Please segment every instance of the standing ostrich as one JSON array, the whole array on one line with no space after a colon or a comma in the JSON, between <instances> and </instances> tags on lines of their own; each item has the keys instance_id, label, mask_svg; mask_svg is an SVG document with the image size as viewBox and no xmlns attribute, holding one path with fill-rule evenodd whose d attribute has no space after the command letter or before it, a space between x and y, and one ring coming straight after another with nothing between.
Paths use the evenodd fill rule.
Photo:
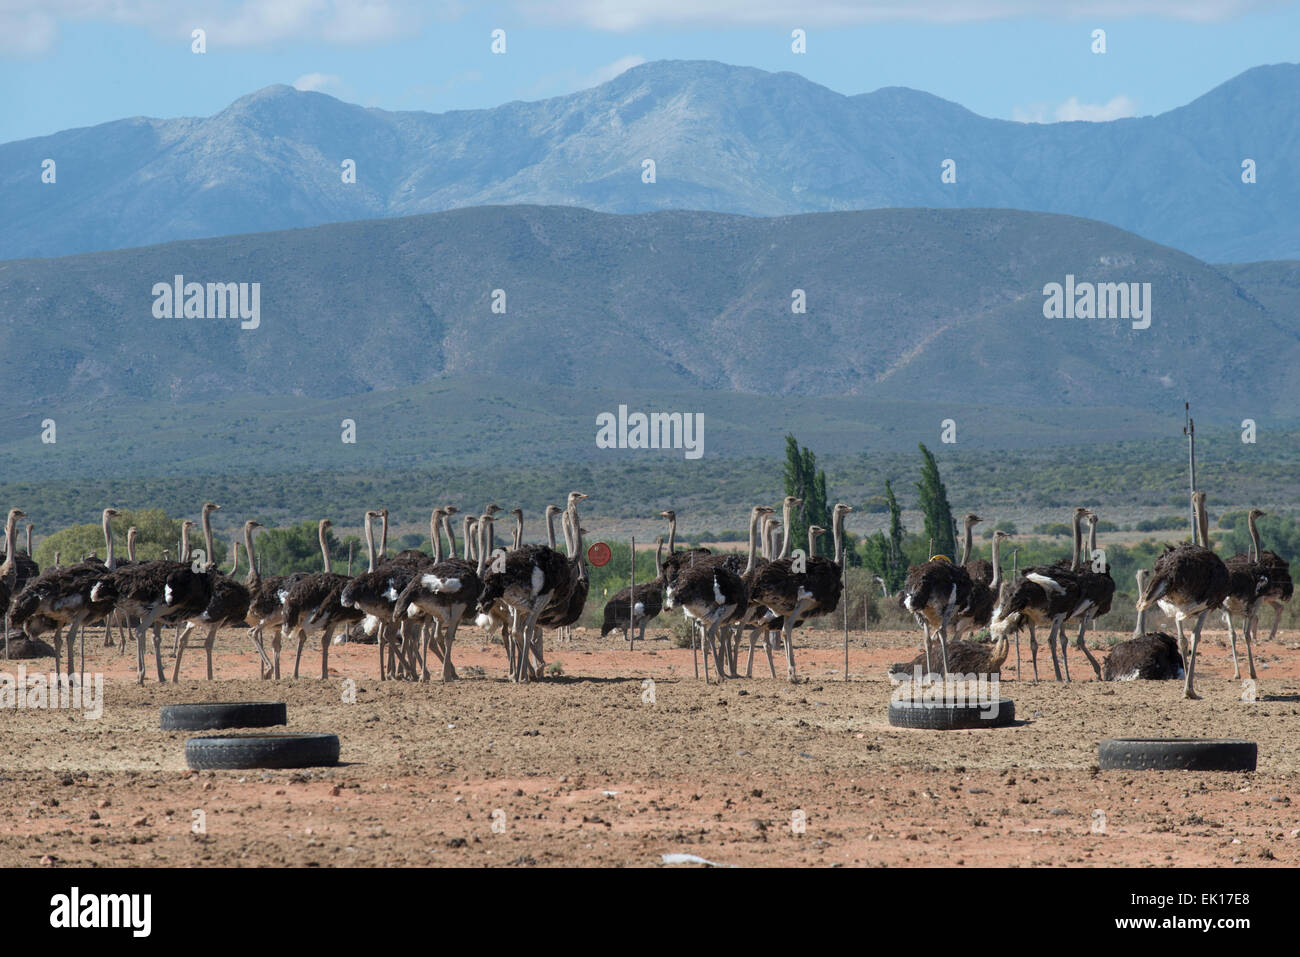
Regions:
<instances>
[{"instance_id":1,"label":"standing ostrich","mask_svg":"<svg viewBox=\"0 0 1300 957\"><path fill-rule=\"evenodd\" d=\"M626 586L609 599L604 608L604 617L600 637L605 638L612 630L623 630L631 647L638 636L644 642L646 625L661 613L663 606L663 581L662 556L665 539L661 536L656 539L655 567L656 575L653 580L634 586ZM633 633L639 628L639 636Z\"/></svg>"},{"instance_id":2,"label":"standing ostrich","mask_svg":"<svg viewBox=\"0 0 1300 957\"><path fill-rule=\"evenodd\" d=\"M924 630L924 645L927 664L925 673L930 674L929 650L933 634L938 633L944 674L947 675L947 631L961 610L970 604L971 580L965 568L940 555L909 569L902 590L903 607L911 613Z\"/></svg>"},{"instance_id":3,"label":"standing ostrich","mask_svg":"<svg viewBox=\"0 0 1300 957\"><path fill-rule=\"evenodd\" d=\"M232 542L234 558L229 575L222 574L213 562L204 573L207 579L205 586L209 597L206 605L200 613L187 619L179 644L174 665L173 682L178 682L183 653L187 646L189 633L198 625L206 625L208 629L204 642L208 680L213 680L213 648L218 628L245 621L249 612L252 595L250 587L234 579L238 564L238 542ZM258 523L250 519L244 523L244 536L247 543L251 538L253 529ZM169 584L168 603L183 601L185 597L172 591ZM181 577L179 587L193 587L194 581Z\"/></svg>"},{"instance_id":4,"label":"standing ostrich","mask_svg":"<svg viewBox=\"0 0 1300 957\"><path fill-rule=\"evenodd\" d=\"M26 513L17 508L10 508L6 526L6 560L0 564L0 583L3 583L5 591L3 607L4 615L5 655L8 659L9 626L9 605L12 599L18 595L28 580L36 577L39 573L39 568L29 555L16 551L15 542L17 519L26 517Z\"/></svg>"},{"instance_id":5,"label":"standing ostrich","mask_svg":"<svg viewBox=\"0 0 1300 957\"><path fill-rule=\"evenodd\" d=\"M82 633L82 673L85 669L84 629L91 623L107 617L112 608L111 604L91 602L91 592L95 584L116 566L111 526L111 520L120 513L115 509L106 507L102 514L102 526L106 544L107 563L91 561L47 571L30 580L13 601L12 614L14 622L25 630L30 637L38 624L43 628L54 627L56 677L59 672L62 644L62 628L68 628L69 657L67 673L70 679L74 675L76 639L78 633Z\"/></svg>"},{"instance_id":6,"label":"standing ostrich","mask_svg":"<svg viewBox=\"0 0 1300 957\"><path fill-rule=\"evenodd\" d=\"M962 565L971 579L970 596L966 605L959 612L953 624L954 640L961 640L961 633L967 630L987 627L992 619L992 614L1001 590L1003 579L1000 563L999 550L1000 542L1009 536L1004 531L994 531L991 560L962 561ZM977 516L967 515L967 537L963 558L968 560L970 549L970 529L972 524L981 520Z\"/></svg>"},{"instance_id":7,"label":"standing ostrich","mask_svg":"<svg viewBox=\"0 0 1300 957\"><path fill-rule=\"evenodd\" d=\"M1099 558L1097 543L1098 515L1089 510L1085 515L1089 528L1088 564L1079 564L1076 572L1080 590L1080 603L1070 617L1079 618L1079 630L1075 646L1085 654L1098 679L1102 678L1101 667L1085 643L1085 636L1088 625L1110 612L1115 590L1115 583L1107 567L1095 568ZM1068 640L1062 631L1061 638L1061 653L1066 681L1070 680L1067 656Z\"/></svg>"},{"instance_id":8,"label":"standing ostrich","mask_svg":"<svg viewBox=\"0 0 1300 957\"><path fill-rule=\"evenodd\" d=\"M428 658L431 640L435 640L439 646L435 652L442 662L442 681L447 682L458 678L452 660L452 647L457 629L465 614L476 602L481 591L486 562L486 552L480 549L480 556L476 564L455 556L455 540L450 522L450 516L445 509L443 518L451 548L451 557L421 569L396 599L393 614L398 620L406 615L411 605L418 607L436 623L436 632L432 629L426 631L422 680L429 681ZM434 551L441 551L439 540Z\"/></svg>"},{"instance_id":9,"label":"standing ostrich","mask_svg":"<svg viewBox=\"0 0 1300 957\"><path fill-rule=\"evenodd\" d=\"M318 532L325 562L324 571L307 575L291 585L283 585L279 593L284 609L280 635L275 642L276 676L278 680L279 640L298 635L298 646L295 660L294 679L299 677L301 658L310 631L319 630L321 634L321 680L328 680L328 654L334 630L339 624L360 621L364 616L360 609L344 607L341 601L341 592L352 580L346 575L334 573L328 551L327 534L332 524L328 519L321 521Z\"/></svg>"},{"instance_id":10,"label":"standing ostrich","mask_svg":"<svg viewBox=\"0 0 1300 957\"><path fill-rule=\"evenodd\" d=\"M163 560L118 568L96 583L91 593L91 601L111 603L116 611L127 617L136 619L137 667L138 682L143 686L145 675L145 633L152 629L155 662L159 683L165 683L161 646L161 626L185 621L190 615L200 613L211 596L203 594L201 588L187 589L187 602L169 606L166 600L166 589L173 576L188 574L195 575L188 562L172 562ZM201 511L206 535L210 536L210 513L220 507L208 501ZM187 520L182 525L182 557L188 557L189 529L195 524Z\"/></svg>"},{"instance_id":11,"label":"standing ostrich","mask_svg":"<svg viewBox=\"0 0 1300 957\"><path fill-rule=\"evenodd\" d=\"M1049 626L1048 646L1051 651L1056 680L1063 680L1055 642L1065 621L1075 614L1081 603L1081 589L1078 572L1082 542L1081 522L1088 509L1076 508L1074 512L1074 545L1072 558L1047 565L1026 568L998 600L990 622L990 632L995 638L1008 631L1018 632L1028 626L1034 679L1038 681L1036 627Z\"/></svg>"},{"instance_id":12,"label":"standing ostrich","mask_svg":"<svg viewBox=\"0 0 1300 957\"><path fill-rule=\"evenodd\" d=\"M1114 646L1104 664L1102 677L1104 681L1160 680L1182 679L1185 675L1183 660L1173 637L1163 632L1145 632L1146 610L1138 610L1133 637ZM1136 573L1139 596L1145 592L1148 572L1141 568Z\"/></svg>"},{"instance_id":13,"label":"standing ostrich","mask_svg":"<svg viewBox=\"0 0 1300 957\"><path fill-rule=\"evenodd\" d=\"M1198 541L1168 548L1155 561L1152 576L1137 603L1137 610L1142 611L1156 604L1169 616L1175 620L1181 653L1186 663L1184 697L1193 700L1200 699L1194 689L1194 667L1203 623L1210 610L1220 607L1229 592L1230 577L1226 564L1207 546L1208 540L1208 519L1206 511L1206 493L1198 491L1193 496L1193 504L1197 518L1194 532L1198 533ZM1195 617L1191 646L1188 652L1183 622L1190 617Z\"/></svg>"},{"instance_id":14,"label":"standing ostrich","mask_svg":"<svg viewBox=\"0 0 1300 957\"><path fill-rule=\"evenodd\" d=\"M1252 648L1253 624L1258 612L1258 608L1270 586L1268 568L1256 559L1258 552L1255 542L1257 531L1255 521L1263 512L1256 508L1250 510L1248 517L1252 532L1252 545L1249 553L1239 553L1224 560L1229 573L1229 590L1222 607L1223 618L1229 630L1235 679L1240 679L1241 675L1237 651L1237 637L1232 615L1242 617L1250 677L1256 678Z\"/></svg>"},{"instance_id":15,"label":"standing ostrich","mask_svg":"<svg viewBox=\"0 0 1300 957\"><path fill-rule=\"evenodd\" d=\"M566 631L578 621L585 607L590 588L589 576L583 542L584 529L571 519L571 512L566 510L563 514L566 539L570 544L570 559L572 584L563 607L555 608L555 600L539 620L539 626Z\"/></svg>"},{"instance_id":16,"label":"standing ostrich","mask_svg":"<svg viewBox=\"0 0 1300 957\"><path fill-rule=\"evenodd\" d=\"M793 509L804 501L790 494L782 500L782 519L770 519L770 527L782 527L782 542L779 550L774 550L774 544L769 547L770 556L768 561L754 568L745 581L750 599L740 631L747 625L750 629L750 635L746 677L752 677L752 666L758 634L762 631L762 645L769 661L769 668L772 678L776 677L772 651L772 630L784 628L784 619L770 608L768 600L784 608L790 604L792 594L794 569L790 554ZM816 537L825 529L812 525L809 529L809 546L807 555L815 554Z\"/></svg>"},{"instance_id":17,"label":"standing ostrich","mask_svg":"<svg viewBox=\"0 0 1300 957\"><path fill-rule=\"evenodd\" d=\"M245 548L248 553L250 568L244 582L250 590L250 604L245 620L252 630L251 634L261 662L261 677L264 681L274 675L278 678L278 663L280 642L279 629L283 622L283 605L279 593L310 573L299 572L286 576L263 576L254 550L252 534L245 534ZM268 628L273 628L274 662L265 650L264 631ZM318 538L321 543L322 559L326 564L329 560L323 531L318 529ZM265 527L259 522L253 522L253 529Z\"/></svg>"},{"instance_id":18,"label":"standing ostrich","mask_svg":"<svg viewBox=\"0 0 1300 957\"><path fill-rule=\"evenodd\" d=\"M1291 600L1294 591L1288 562L1276 553L1261 548L1260 536L1255 518L1264 517L1266 513L1256 510L1252 510L1255 514L1248 517L1248 525L1252 542L1251 551L1252 556L1268 579L1268 584L1260 596L1260 601L1256 606L1256 617L1263 604L1268 604L1274 609L1275 615L1269 638L1270 643L1276 638L1283 605ZM1252 638L1255 634L1254 625L1254 617L1250 623Z\"/></svg>"},{"instance_id":19,"label":"standing ostrich","mask_svg":"<svg viewBox=\"0 0 1300 957\"><path fill-rule=\"evenodd\" d=\"M508 639L512 681L523 682L530 680L530 657L534 649L540 653L541 640L537 630L537 621L556 593L567 593L570 586L571 569L565 556L545 545L523 545L498 557L493 557L483 581L483 588L478 603L478 610L486 614L498 600L512 611L515 621ZM581 492L571 492L569 498L571 504L586 498Z\"/></svg>"},{"instance_id":20,"label":"standing ostrich","mask_svg":"<svg viewBox=\"0 0 1300 957\"><path fill-rule=\"evenodd\" d=\"M666 580L664 607L670 609L681 606L686 620L704 625L704 678L708 683L709 655L713 655L720 682L727 677L727 669L724 665L722 644L719 640L720 627L743 615L748 603L748 591L744 582L744 575L753 568L757 550L758 525L762 516L771 510L755 505L750 514L748 560L744 570L739 573L728 565L726 555L706 556L686 565L678 566L675 575Z\"/></svg>"}]
</instances>

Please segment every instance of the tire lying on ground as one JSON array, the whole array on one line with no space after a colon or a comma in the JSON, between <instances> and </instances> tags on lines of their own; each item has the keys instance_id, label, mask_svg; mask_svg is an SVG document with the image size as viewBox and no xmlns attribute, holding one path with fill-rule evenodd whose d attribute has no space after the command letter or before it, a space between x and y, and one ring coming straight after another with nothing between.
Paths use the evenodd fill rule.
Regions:
<instances>
[{"instance_id":1,"label":"tire lying on ground","mask_svg":"<svg viewBox=\"0 0 1300 957\"><path fill-rule=\"evenodd\" d=\"M282 702L220 702L171 705L161 707L161 730L215 730L231 728L256 728L287 724L286 705Z\"/></svg>"},{"instance_id":2,"label":"tire lying on ground","mask_svg":"<svg viewBox=\"0 0 1300 957\"><path fill-rule=\"evenodd\" d=\"M1255 771L1257 763L1257 743L1242 739L1119 739L1103 739L1099 744L1099 768L1104 769L1136 769L1214 771Z\"/></svg>"},{"instance_id":3,"label":"tire lying on ground","mask_svg":"<svg viewBox=\"0 0 1300 957\"><path fill-rule=\"evenodd\" d=\"M1014 702L1008 698L984 704L974 703L960 705L892 700L889 706L889 724L895 727L937 730L953 730L1002 727L1013 723L1015 719Z\"/></svg>"},{"instance_id":4,"label":"tire lying on ground","mask_svg":"<svg viewBox=\"0 0 1300 957\"><path fill-rule=\"evenodd\" d=\"M186 742L186 762L191 769L278 769L337 765L340 751L338 737L333 734L311 733L272 733L188 738Z\"/></svg>"}]
</instances>

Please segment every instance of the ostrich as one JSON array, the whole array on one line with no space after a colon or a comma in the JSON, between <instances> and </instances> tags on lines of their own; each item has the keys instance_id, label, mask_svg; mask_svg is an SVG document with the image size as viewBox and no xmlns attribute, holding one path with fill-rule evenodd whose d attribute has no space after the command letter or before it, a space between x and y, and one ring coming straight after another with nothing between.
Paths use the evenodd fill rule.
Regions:
<instances>
[{"instance_id":1,"label":"ostrich","mask_svg":"<svg viewBox=\"0 0 1300 957\"><path fill-rule=\"evenodd\" d=\"M537 630L537 622L555 594L568 592L571 582L571 569L567 559L557 551L545 545L523 545L500 556L494 556L485 575L478 605L479 612L487 613L495 602L500 601L512 611L515 621L509 637L508 650L511 661L511 681L527 682L531 676L530 656L536 650L540 664L541 640ZM588 497L578 492L571 492L569 498L570 505Z\"/></svg>"},{"instance_id":2,"label":"ostrich","mask_svg":"<svg viewBox=\"0 0 1300 957\"><path fill-rule=\"evenodd\" d=\"M298 635L298 644L293 678L298 679L302 654L311 630L318 629L321 633L321 680L328 680L328 655L334 629L338 624L360 621L364 616L360 609L344 607L341 601L341 592L352 580L345 575L334 573L328 551L327 534L332 523L327 518L320 523L318 533L324 559L324 571L306 575L293 584L286 583L279 591L284 617L279 638L275 640L276 676L278 680L279 640Z\"/></svg>"},{"instance_id":3,"label":"ostrich","mask_svg":"<svg viewBox=\"0 0 1300 957\"><path fill-rule=\"evenodd\" d=\"M1184 698L1194 700L1199 698L1194 689L1194 667L1203 623L1210 610L1219 607L1228 595L1230 578L1226 565L1208 546L1208 520L1205 508L1206 493L1198 491L1192 496L1197 522L1194 532L1198 533L1198 541L1168 548L1155 561L1152 576L1137 601L1137 610L1141 611L1155 604L1176 621L1180 650L1186 664ZM1191 646L1188 652L1183 623L1185 619L1195 617Z\"/></svg>"},{"instance_id":4,"label":"ostrich","mask_svg":"<svg viewBox=\"0 0 1300 957\"><path fill-rule=\"evenodd\" d=\"M788 494L782 501L782 518L769 520L772 527L779 526L783 529L781 547L777 551L774 544L769 548L770 560L753 570L745 582L750 598L741 630L747 624L750 628L750 636L746 675L751 678L754 653L758 632L762 631L762 644L769 661L769 667L772 677L776 678L772 650L772 630L783 628L784 622L763 600L765 596L774 601L781 595L788 596L793 574L793 563L790 558L790 544L793 511L803 500ZM809 528L809 549L807 555L814 555L817 536L825 530L816 525Z\"/></svg>"},{"instance_id":5,"label":"ostrich","mask_svg":"<svg viewBox=\"0 0 1300 957\"><path fill-rule=\"evenodd\" d=\"M570 511L564 511L563 516L566 539L570 546L570 560L572 584L564 605L556 609L555 600L539 620L539 626L566 631L578 621L584 609L589 593L590 585L583 540L586 529L581 528L579 523L572 520Z\"/></svg>"},{"instance_id":6,"label":"ostrich","mask_svg":"<svg viewBox=\"0 0 1300 957\"><path fill-rule=\"evenodd\" d=\"M1173 637L1162 632L1145 632L1146 611L1139 609L1133 637L1114 646L1104 664L1102 677L1104 681L1160 680L1182 679L1185 675L1183 660ZM1144 594L1148 572L1141 568L1136 574L1139 595Z\"/></svg>"},{"instance_id":7,"label":"ostrich","mask_svg":"<svg viewBox=\"0 0 1300 957\"><path fill-rule=\"evenodd\" d=\"M252 630L251 634L261 662L261 678L265 680L270 678L274 672L278 679L279 627L283 622L283 608L279 592L308 574L301 572L288 576L263 576L254 550L253 537L251 531L245 535L245 548L248 553L250 568L244 581L250 592L250 602L245 621ZM265 648L264 633L266 628L274 628L272 643L275 651L275 660L268 656ZM323 562L328 560L323 533L320 533ZM265 527L259 522L253 522L252 529Z\"/></svg>"},{"instance_id":8,"label":"ostrich","mask_svg":"<svg viewBox=\"0 0 1300 957\"><path fill-rule=\"evenodd\" d=\"M67 674L71 680L75 670L76 636L82 633L82 673L85 668L84 629L92 622L105 618L112 611L111 604L91 602L91 592L95 584L116 566L111 526L112 519L120 513L115 508L105 508L102 514L102 527L106 545L107 563L91 561L47 571L30 580L13 600L12 619L33 639L36 627L54 629L56 676L59 672L62 649L62 629L67 628L69 653Z\"/></svg>"},{"instance_id":9,"label":"ostrich","mask_svg":"<svg viewBox=\"0 0 1300 957\"><path fill-rule=\"evenodd\" d=\"M987 643L964 640L955 640L947 646L946 674L969 675L998 675L1009 654L1009 640L1005 633L994 641ZM922 652L909 662L895 664L890 667L890 675L905 680L914 676L916 669L929 666L930 656ZM932 655L938 655L942 649L936 646L931 649ZM931 674L927 673L927 678L933 678Z\"/></svg>"},{"instance_id":10,"label":"ostrich","mask_svg":"<svg viewBox=\"0 0 1300 957\"><path fill-rule=\"evenodd\" d=\"M414 652L409 641L414 623L395 619L394 612L397 597L410 583L421 568L442 561L442 545L439 527L446 510L438 507L431 515L431 538L435 553L432 559L422 553L416 553L418 557L395 557L391 560L378 562L372 557L368 571L351 579L341 592L340 601L345 608L359 610L369 625L377 626L377 635L380 657L380 681L397 672L397 658L402 658L401 674L416 679ZM365 531L369 555L374 556L373 519L376 515L382 517L382 512L366 512ZM385 647L388 651L387 667L385 663Z\"/></svg>"},{"instance_id":11,"label":"ostrich","mask_svg":"<svg viewBox=\"0 0 1300 957\"><path fill-rule=\"evenodd\" d=\"M426 631L422 680L428 682L430 675L428 667L429 641L435 637L440 647L435 652L442 661L442 681L447 682L457 678L451 654L456 631L466 612L475 604L481 591L486 562L486 552L480 548L477 564L455 557L455 540L447 510L443 510L443 519L450 545L451 557L421 569L397 598L393 610L394 617L400 619L406 615L411 605L418 607L437 624L436 637L433 630ZM435 539L435 552L441 552L441 541Z\"/></svg>"},{"instance_id":12,"label":"ostrich","mask_svg":"<svg viewBox=\"0 0 1300 957\"><path fill-rule=\"evenodd\" d=\"M1268 604L1274 609L1275 615L1269 638L1270 642L1274 640L1278 630L1283 604L1291 600L1293 593L1293 584L1290 574L1288 562L1276 553L1261 548L1260 537L1255 517L1264 517L1266 513L1253 510L1257 515L1247 517L1252 543L1252 556L1268 577L1268 583L1260 598L1260 602L1256 606L1256 617L1262 604ZM1252 637L1254 633L1254 616L1250 623Z\"/></svg>"},{"instance_id":13,"label":"ostrich","mask_svg":"<svg viewBox=\"0 0 1300 957\"><path fill-rule=\"evenodd\" d=\"M1056 640L1066 620L1076 614L1081 602L1081 589L1078 572L1082 542L1081 522L1088 509L1076 508L1074 512L1074 547L1071 559L1058 561L1049 565L1026 568L999 599L990 622L990 632L995 638L1008 631L1019 632L1022 627L1029 627L1031 656L1034 672L1034 681L1038 681L1036 627L1050 626L1048 641L1057 680L1063 680L1056 648Z\"/></svg>"},{"instance_id":14,"label":"ostrich","mask_svg":"<svg viewBox=\"0 0 1300 957\"><path fill-rule=\"evenodd\" d=\"M704 650L704 678L708 683L709 655L713 655L720 682L727 677L723 661L723 649L720 642L715 644L720 627L743 615L748 604L748 590L744 582L745 575L753 568L757 550L757 529L761 517L771 511L763 506L755 506L750 513L748 559L744 572L738 573L729 566L724 555L710 555L678 568L666 581L664 607L670 609L680 606L687 620L705 625Z\"/></svg>"},{"instance_id":15,"label":"ostrich","mask_svg":"<svg viewBox=\"0 0 1300 957\"><path fill-rule=\"evenodd\" d=\"M17 596L28 580L36 577L40 572L39 568L28 554L17 552L15 546L16 528L18 519L26 517L26 513L17 508L10 508L6 526L6 556L4 562L0 564L0 582L5 586L6 594L3 608L5 615L4 629L5 637L5 657L9 654L8 644L10 627L9 620L9 605L12 598Z\"/></svg>"},{"instance_id":16,"label":"ostrich","mask_svg":"<svg viewBox=\"0 0 1300 957\"><path fill-rule=\"evenodd\" d=\"M970 596L966 606L962 608L953 624L954 640L961 640L961 633L969 629L988 627L1001 589L1003 579L1000 565L999 550L1000 542L1009 536L1003 531L994 531L991 560L968 561L971 543L970 531L973 524L981 520L972 514L966 516L966 538L962 566L970 577L971 583Z\"/></svg>"},{"instance_id":17,"label":"ostrich","mask_svg":"<svg viewBox=\"0 0 1300 957\"><path fill-rule=\"evenodd\" d=\"M1090 510L1084 515L1089 526L1088 565L1079 564L1077 573L1080 590L1080 603L1070 617L1079 619L1079 630L1075 646L1085 654L1098 679L1102 677L1101 666L1086 645L1084 640L1088 625L1110 612L1115 590L1115 583L1107 567L1094 567L1102 556L1097 547L1098 516ZM1062 663L1066 681L1070 680L1067 656L1068 641L1063 630L1060 637Z\"/></svg>"},{"instance_id":18,"label":"ostrich","mask_svg":"<svg viewBox=\"0 0 1300 957\"><path fill-rule=\"evenodd\" d=\"M170 606L166 601L166 590L171 578L186 573L197 575L187 562L155 561L117 568L96 583L90 595L92 601L111 603L119 613L136 619L137 663L138 682L143 686L145 675L145 632L152 629L155 662L159 684L166 681L162 663L161 640L161 625L185 621L190 615L201 613L211 595L204 595L199 587L187 589L188 601ZM220 507L208 501L202 508L202 521L206 536L211 539L210 514ZM188 557L189 530L195 524L187 520L182 525L181 557Z\"/></svg>"},{"instance_id":19,"label":"ostrich","mask_svg":"<svg viewBox=\"0 0 1300 957\"><path fill-rule=\"evenodd\" d=\"M1258 607L1270 585L1268 568L1256 559L1258 552L1255 542L1258 534L1254 522L1263 512L1256 508L1249 511L1248 518L1252 533L1252 544L1249 554L1239 553L1224 560L1229 573L1229 590L1222 607L1222 614L1230 633L1234 678L1240 679L1241 675L1237 651L1237 637L1232 615L1239 615L1243 620L1243 634L1245 639L1250 678L1256 678L1252 648L1253 626Z\"/></svg>"},{"instance_id":20,"label":"ostrich","mask_svg":"<svg viewBox=\"0 0 1300 957\"><path fill-rule=\"evenodd\" d=\"M637 636L633 633L639 628L639 638L644 642L646 625L661 613L663 605L663 579L662 556L665 539L661 536L656 539L655 567L656 575L653 580L634 586L628 586L618 591L606 602L601 633L602 639L615 630L623 630L632 649Z\"/></svg>"},{"instance_id":21,"label":"ostrich","mask_svg":"<svg viewBox=\"0 0 1300 957\"><path fill-rule=\"evenodd\" d=\"M970 604L971 580L966 569L939 555L909 569L902 590L903 607L912 614L924 630L924 646L927 662L926 673L930 674L929 651L933 633L937 631L945 676L947 665L947 631L961 610Z\"/></svg>"},{"instance_id":22,"label":"ostrich","mask_svg":"<svg viewBox=\"0 0 1300 957\"><path fill-rule=\"evenodd\" d=\"M183 653L186 648L189 634L198 624L206 625L208 629L204 642L207 665L207 680L213 680L213 648L218 628L245 621L249 611L252 595L250 587L234 579L238 564L238 542L232 542L233 562L229 575L224 575L213 562L204 573L208 580L203 585L208 595L207 604L199 614L188 618L180 638L173 671L173 682L178 682ZM173 590L169 581L167 600L169 604L184 602L185 596ZM253 529L258 523L250 519L244 523L244 536L247 543L251 538ZM194 587L194 578L179 577L178 588Z\"/></svg>"}]
</instances>

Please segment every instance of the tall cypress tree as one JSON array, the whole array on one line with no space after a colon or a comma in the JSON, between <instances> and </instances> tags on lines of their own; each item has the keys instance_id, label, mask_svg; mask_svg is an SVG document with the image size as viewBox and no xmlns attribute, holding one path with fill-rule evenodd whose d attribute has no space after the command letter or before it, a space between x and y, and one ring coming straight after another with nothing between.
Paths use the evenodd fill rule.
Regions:
<instances>
[{"instance_id":1,"label":"tall cypress tree","mask_svg":"<svg viewBox=\"0 0 1300 957\"><path fill-rule=\"evenodd\" d=\"M820 525L828 530L828 534L818 542L818 553L829 557L834 544L829 540L830 520L830 511L827 501L826 481L825 472L817 470L815 454L809 449L800 447L793 434L786 434L786 461L784 471L785 494L802 498L802 504L793 512L790 532L792 548L807 548L807 531L810 525Z\"/></svg>"},{"instance_id":2,"label":"tall cypress tree","mask_svg":"<svg viewBox=\"0 0 1300 957\"><path fill-rule=\"evenodd\" d=\"M919 506L924 516L925 532L928 538L933 539L933 554L943 554L956 561L954 525L945 487L941 479L937 463L932 454L922 442L919 447L923 457L921 480L917 484L919 496Z\"/></svg>"}]
</instances>

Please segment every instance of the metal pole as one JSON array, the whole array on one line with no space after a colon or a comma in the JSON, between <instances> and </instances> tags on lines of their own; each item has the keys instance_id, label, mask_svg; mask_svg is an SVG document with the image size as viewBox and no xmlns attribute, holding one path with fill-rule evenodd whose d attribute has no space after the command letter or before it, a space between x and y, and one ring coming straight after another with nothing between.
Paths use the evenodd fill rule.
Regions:
<instances>
[{"instance_id":1,"label":"metal pole","mask_svg":"<svg viewBox=\"0 0 1300 957\"><path fill-rule=\"evenodd\" d=\"M1190 415L1189 402L1185 402L1185 426L1183 430L1189 441L1188 463L1189 467L1189 508L1192 526L1193 540L1197 538L1197 518L1195 506L1190 501L1196 490L1195 460L1194 421Z\"/></svg>"},{"instance_id":2,"label":"metal pole","mask_svg":"<svg viewBox=\"0 0 1300 957\"><path fill-rule=\"evenodd\" d=\"M848 611L847 573L848 559L848 552L846 547L843 557L841 570L842 578L843 610L844 644L844 681L849 681L849 644Z\"/></svg>"},{"instance_id":3,"label":"metal pole","mask_svg":"<svg viewBox=\"0 0 1300 957\"><path fill-rule=\"evenodd\" d=\"M631 587L629 605L629 651L634 650L635 631L635 536L631 537Z\"/></svg>"}]
</instances>

